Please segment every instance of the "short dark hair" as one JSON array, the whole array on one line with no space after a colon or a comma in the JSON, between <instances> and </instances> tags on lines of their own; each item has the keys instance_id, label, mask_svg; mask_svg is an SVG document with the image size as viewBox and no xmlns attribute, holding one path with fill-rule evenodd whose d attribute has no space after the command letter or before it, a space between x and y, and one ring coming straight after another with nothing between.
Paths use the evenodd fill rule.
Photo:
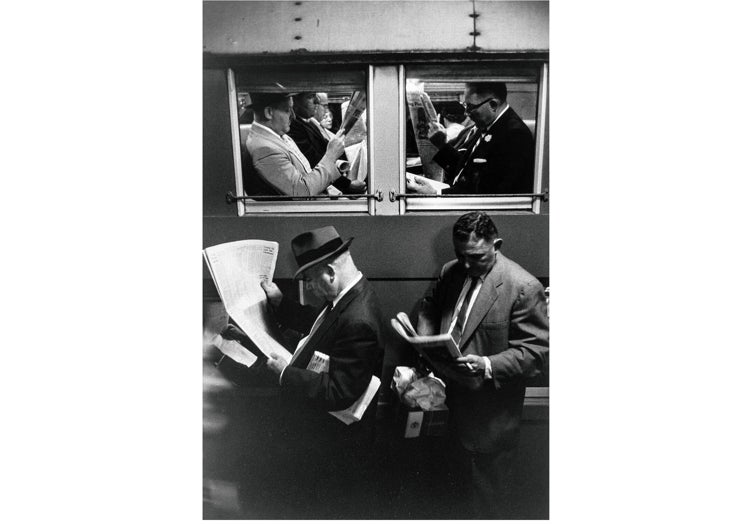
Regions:
<instances>
[{"instance_id":1,"label":"short dark hair","mask_svg":"<svg viewBox=\"0 0 748 524\"><path fill-rule=\"evenodd\" d=\"M254 114L254 120L265 120L264 111L265 107L269 107L280 110L285 110L288 108L287 97L279 100L267 102L260 104L253 104L252 107Z\"/></svg>"},{"instance_id":2,"label":"short dark hair","mask_svg":"<svg viewBox=\"0 0 748 524\"><path fill-rule=\"evenodd\" d=\"M507 88L505 82L470 82L466 84L466 89L470 89L476 93L476 95L483 96L489 95L499 99L502 103L506 101L507 93Z\"/></svg>"},{"instance_id":3,"label":"short dark hair","mask_svg":"<svg viewBox=\"0 0 748 524\"><path fill-rule=\"evenodd\" d=\"M453 227L453 238L460 240L467 240L473 232L477 238L489 241L495 241L498 237L498 231L492 219L483 211L476 211L462 215L455 223Z\"/></svg>"}]
</instances>

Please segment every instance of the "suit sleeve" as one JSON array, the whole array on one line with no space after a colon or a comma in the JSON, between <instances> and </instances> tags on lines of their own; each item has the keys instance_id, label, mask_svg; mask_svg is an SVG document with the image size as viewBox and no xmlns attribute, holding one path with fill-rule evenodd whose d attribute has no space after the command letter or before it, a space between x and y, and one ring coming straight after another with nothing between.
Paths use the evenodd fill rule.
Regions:
<instances>
[{"instance_id":1,"label":"suit sleeve","mask_svg":"<svg viewBox=\"0 0 748 524\"><path fill-rule=\"evenodd\" d=\"M331 347L319 349L330 356L329 371L325 373L318 373L308 370L290 366L284 369L281 387L290 394L307 399L320 408L327 411L335 411L348 408L363 394L377 365L377 359L380 352L376 328L367 322L353 321L349 323L343 323L337 327L338 335Z\"/></svg>"},{"instance_id":2,"label":"suit sleeve","mask_svg":"<svg viewBox=\"0 0 748 524\"><path fill-rule=\"evenodd\" d=\"M445 291L444 276L446 269L445 265L441 271L438 279L431 293L423 298L418 309L416 330L419 335L433 335L440 333L442 312L444 305L444 295Z\"/></svg>"},{"instance_id":3,"label":"suit sleeve","mask_svg":"<svg viewBox=\"0 0 748 524\"><path fill-rule=\"evenodd\" d=\"M431 159L448 172L453 171L460 159L461 154L454 146L447 142Z\"/></svg>"},{"instance_id":4,"label":"suit sleeve","mask_svg":"<svg viewBox=\"0 0 748 524\"><path fill-rule=\"evenodd\" d=\"M548 364L548 348L549 344L547 306L542 286L536 281L530 281L521 287L518 296L513 305L510 319L508 349L497 354L489 356L494 381L496 386L517 380L535 377L544 371Z\"/></svg>"},{"instance_id":5,"label":"suit sleeve","mask_svg":"<svg viewBox=\"0 0 748 524\"><path fill-rule=\"evenodd\" d=\"M285 152L268 147L264 147L252 153L255 168L263 180L285 195L298 196L318 195L341 175L335 165L334 161L325 156L309 173L305 173L294 165L289 159Z\"/></svg>"}]
</instances>

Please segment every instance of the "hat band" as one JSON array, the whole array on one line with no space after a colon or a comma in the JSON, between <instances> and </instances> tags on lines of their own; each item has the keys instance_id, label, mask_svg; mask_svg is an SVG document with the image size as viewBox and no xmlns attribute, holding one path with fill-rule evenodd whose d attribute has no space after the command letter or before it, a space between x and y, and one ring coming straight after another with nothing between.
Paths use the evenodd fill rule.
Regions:
<instances>
[{"instance_id":1,"label":"hat band","mask_svg":"<svg viewBox=\"0 0 748 524\"><path fill-rule=\"evenodd\" d=\"M300 268L312 262L325 257L331 254L343 244L343 240L339 237L331 240L317 248L305 252L297 256L297 262Z\"/></svg>"}]
</instances>

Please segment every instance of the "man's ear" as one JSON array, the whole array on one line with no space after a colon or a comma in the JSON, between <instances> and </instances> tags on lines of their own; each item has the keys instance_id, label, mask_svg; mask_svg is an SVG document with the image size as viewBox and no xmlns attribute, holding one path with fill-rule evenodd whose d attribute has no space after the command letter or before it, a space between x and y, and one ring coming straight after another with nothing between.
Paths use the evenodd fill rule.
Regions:
<instances>
[{"instance_id":1,"label":"man's ear","mask_svg":"<svg viewBox=\"0 0 748 524\"><path fill-rule=\"evenodd\" d=\"M494 249L498 251L500 248L503 242L503 239L499 238L497 238L494 242Z\"/></svg>"},{"instance_id":2,"label":"man's ear","mask_svg":"<svg viewBox=\"0 0 748 524\"><path fill-rule=\"evenodd\" d=\"M267 105L264 109L263 107L263 113L265 120L271 120L272 116L272 107L268 106Z\"/></svg>"}]
</instances>

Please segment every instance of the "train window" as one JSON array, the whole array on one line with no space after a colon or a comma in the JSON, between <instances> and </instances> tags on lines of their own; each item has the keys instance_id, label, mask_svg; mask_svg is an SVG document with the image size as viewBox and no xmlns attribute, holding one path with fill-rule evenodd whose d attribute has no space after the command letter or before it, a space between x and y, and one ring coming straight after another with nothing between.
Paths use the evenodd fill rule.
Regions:
<instances>
[{"instance_id":1,"label":"train window","mask_svg":"<svg viewBox=\"0 0 748 524\"><path fill-rule=\"evenodd\" d=\"M316 66L234 68L228 71L228 79L235 167L239 214L303 212L370 212L367 116L367 69L363 66ZM340 129L345 136L336 149L328 146Z\"/></svg>"},{"instance_id":2,"label":"train window","mask_svg":"<svg viewBox=\"0 0 748 524\"><path fill-rule=\"evenodd\" d=\"M404 66L405 111L405 164L402 171L403 207L405 212L473 208L539 211L544 165L543 159L546 137L547 63L520 64L508 63L488 63Z\"/></svg>"}]
</instances>

